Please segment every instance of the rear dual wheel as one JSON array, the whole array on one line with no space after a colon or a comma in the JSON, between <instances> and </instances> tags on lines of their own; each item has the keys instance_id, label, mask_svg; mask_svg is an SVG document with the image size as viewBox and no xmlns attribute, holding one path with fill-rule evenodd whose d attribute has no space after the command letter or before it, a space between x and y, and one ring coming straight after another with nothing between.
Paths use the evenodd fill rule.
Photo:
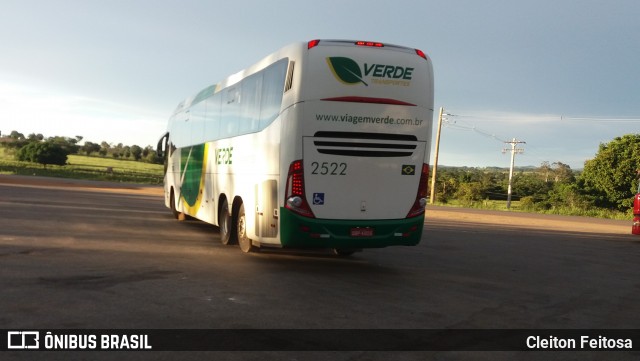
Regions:
<instances>
[{"instance_id":1,"label":"rear dual wheel","mask_svg":"<svg viewBox=\"0 0 640 361\"><path fill-rule=\"evenodd\" d=\"M228 203L225 198L221 206L218 225L219 224L221 243L224 245L236 244L232 236L232 229L231 231L232 223L232 219L231 214Z\"/></svg>"},{"instance_id":2,"label":"rear dual wheel","mask_svg":"<svg viewBox=\"0 0 640 361\"><path fill-rule=\"evenodd\" d=\"M230 211L228 202L225 199L222 204L219 219L219 223L221 243L225 245L238 244L243 252L248 253L256 251L258 249L252 243L251 239L247 236L246 221L246 216L244 206L242 202L233 217Z\"/></svg>"},{"instance_id":3,"label":"rear dual wheel","mask_svg":"<svg viewBox=\"0 0 640 361\"><path fill-rule=\"evenodd\" d=\"M237 239L241 250L245 253L255 252L258 249L253 244L251 240L247 235L246 224L246 218L244 205L241 203L236 218L236 225Z\"/></svg>"}]
</instances>

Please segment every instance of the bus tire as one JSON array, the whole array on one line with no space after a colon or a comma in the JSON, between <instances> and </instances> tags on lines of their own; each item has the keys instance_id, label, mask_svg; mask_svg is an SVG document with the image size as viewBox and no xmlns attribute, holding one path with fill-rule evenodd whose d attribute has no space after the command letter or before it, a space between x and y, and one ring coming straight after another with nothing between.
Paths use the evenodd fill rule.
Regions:
<instances>
[{"instance_id":1,"label":"bus tire","mask_svg":"<svg viewBox=\"0 0 640 361\"><path fill-rule=\"evenodd\" d=\"M241 202L236 219L236 225L237 237L240 248L242 252L247 253L254 252L258 249L252 244L252 240L247 236L246 223L246 218L244 206Z\"/></svg>"},{"instance_id":2,"label":"bus tire","mask_svg":"<svg viewBox=\"0 0 640 361\"><path fill-rule=\"evenodd\" d=\"M175 219L180 219L180 212L176 209L175 194L173 189L172 187L170 194L170 209Z\"/></svg>"},{"instance_id":3,"label":"bus tire","mask_svg":"<svg viewBox=\"0 0 640 361\"><path fill-rule=\"evenodd\" d=\"M232 219L227 200L226 201L226 197L222 202L220 210L219 219L219 223L218 221L219 226L221 243L224 245L228 245L233 244L233 240L231 236L232 234L231 229Z\"/></svg>"},{"instance_id":4,"label":"bus tire","mask_svg":"<svg viewBox=\"0 0 640 361\"><path fill-rule=\"evenodd\" d=\"M355 252L359 251L358 249L340 248L333 248L332 250L333 254L342 257L348 257L352 256Z\"/></svg>"}]
</instances>

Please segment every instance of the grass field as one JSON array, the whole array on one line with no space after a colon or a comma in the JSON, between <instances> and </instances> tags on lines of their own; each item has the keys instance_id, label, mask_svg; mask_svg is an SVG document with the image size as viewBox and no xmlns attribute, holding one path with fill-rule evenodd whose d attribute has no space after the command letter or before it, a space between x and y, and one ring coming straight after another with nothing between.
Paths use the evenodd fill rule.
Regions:
<instances>
[{"instance_id":1,"label":"grass field","mask_svg":"<svg viewBox=\"0 0 640 361\"><path fill-rule=\"evenodd\" d=\"M93 157L78 155L68 155L67 165L61 166L49 165L45 168L40 164L16 161L13 155L7 153L6 149L0 149L0 174L30 175L106 181L130 183L151 184L161 184L163 179L163 165L152 164L128 160L120 160L111 158Z\"/></svg>"},{"instance_id":2,"label":"grass field","mask_svg":"<svg viewBox=\"0 0 640 361\"><path fill-rule=\"evenodd\" d=\"M625 212L621 212L608 209L596 208L585 209L564 207L562 208L554 208L546 210L533 210L522 206L520 201L512 201L510 210L507 207L507 202L498 200L488 200L472 202L455 200L444 203L436 202L436 205L455 207L484 209L506 211L547 214L588 217L623 220L633 219L633 215L632 208Z\"/></svg>"}]
</instances>

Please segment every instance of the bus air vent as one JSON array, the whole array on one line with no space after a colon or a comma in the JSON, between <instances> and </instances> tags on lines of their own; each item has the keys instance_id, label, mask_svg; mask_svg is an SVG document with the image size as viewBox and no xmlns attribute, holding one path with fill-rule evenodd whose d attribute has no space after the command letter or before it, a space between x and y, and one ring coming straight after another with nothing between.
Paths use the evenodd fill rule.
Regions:
<instances>
[{"instance_id":1,"label":"bus air vent","mask_svg":"<svg viewBox=\"0 0 640 361\"><path fill-rule=\"evenodd\" d=\"M289 91L292 87L293 83L293 77L295 65L295 61L290 61L289 63L285 85L284 92L285 92Z\"/></svg>"},{"instance_id":2,"label":"bus air vent","mask_svg":"<svg viewBox=\"0 0 640 361\"><path fill-rule=\"evenodd\" d=\"M406 157L412 155L417 146L417 137L413 135L378 133L352 132L319 131L314 134L314 144L318 153L342 156L377 157Z\"/></svg>"}]
</instances>

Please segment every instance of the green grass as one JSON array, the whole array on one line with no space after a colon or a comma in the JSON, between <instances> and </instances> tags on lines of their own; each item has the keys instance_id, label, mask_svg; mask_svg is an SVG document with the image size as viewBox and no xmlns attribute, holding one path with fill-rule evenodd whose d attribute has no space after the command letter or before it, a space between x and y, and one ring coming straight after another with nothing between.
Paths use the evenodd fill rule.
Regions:
<instances>
[{"instance_id":1,"label":"green grass","mask_svg":"<svg viewBox=\"0 0 640 361\"><path fill-rule=\"evenodd\" d=\"M16 161L13 155L9 154L6 149L0 149L0 174L30 175L91 180L97 180L128 183L151 184L161 184L163 179L163 165L152 164L128 160L120 160L111 158L91 157L79 155L68 155L67 165L61 166L49 165L45 168L40 164Z\"/></svg>"},{"instance_id":2,"label":"green grass","mask_svg":"<svg viewBox=\"0 0 640 361\"><path fill-rule=\"evenodd\" d=\"M511 201L511 209L507 209L507 202L496 200L485 200L481 201L467 202L456 200L451 200L446 203L436 202L436 205L467 208L485 209L489 210L508 211L528 213L534 213L573 216L577 216L609 219L622 220L628 220L633 218L632 209L627 212L621 212L607 209L597 208L584 209L567 207L553 208L547 210L537 209L529 209L521 206L520 201Z\"/></svg>"}]
</instances>

